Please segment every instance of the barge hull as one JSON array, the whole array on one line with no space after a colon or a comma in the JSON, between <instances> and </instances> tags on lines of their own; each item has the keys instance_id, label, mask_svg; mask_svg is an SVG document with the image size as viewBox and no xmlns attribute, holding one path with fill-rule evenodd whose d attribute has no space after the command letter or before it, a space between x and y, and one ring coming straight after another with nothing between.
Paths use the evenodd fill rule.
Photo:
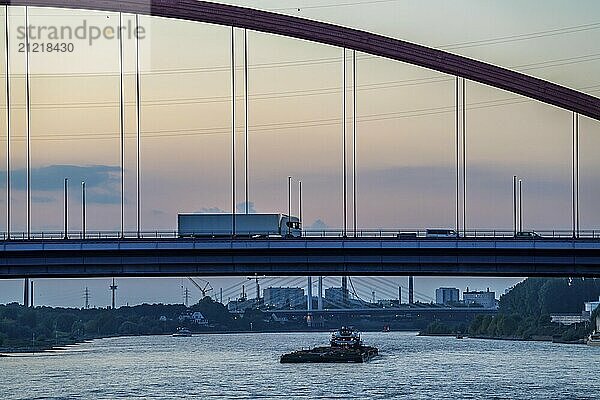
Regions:
<instances>
[{"instance_id":1,"label":"barge hull","mask_svg":"<svg viewBox=\"0 0 600 400\"><path fill-rule=\"evenodd\" d=\"M282 355L280 361L282 363L363 363L368 361L379 354L376 348L366 346L360 349L348 349L342 350L338 349L334 350L324 347L311 350L304 350Z\"/></svg>"}]
</instances>

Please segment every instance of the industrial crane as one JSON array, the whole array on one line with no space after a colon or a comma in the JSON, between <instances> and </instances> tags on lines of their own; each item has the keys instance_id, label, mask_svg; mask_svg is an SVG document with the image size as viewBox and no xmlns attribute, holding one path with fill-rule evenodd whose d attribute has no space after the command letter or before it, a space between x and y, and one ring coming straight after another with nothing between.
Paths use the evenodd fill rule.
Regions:
<instances>
[{"instance_id":1,"label":"industrial crane","mask_svg":"<svg viewBox=\"0 0 600 400\"><path fill-rule=\"evenodd\" d=\"M202 294L202 298L206 297L208 292L212 291L213 289L209 281L203 280L205 279L196 278L196 280L190 277L187 278L193 283L193 284ZM204 285L201 285L195 280L202 281L200 282Z\"/></svg>"}]
</instances>

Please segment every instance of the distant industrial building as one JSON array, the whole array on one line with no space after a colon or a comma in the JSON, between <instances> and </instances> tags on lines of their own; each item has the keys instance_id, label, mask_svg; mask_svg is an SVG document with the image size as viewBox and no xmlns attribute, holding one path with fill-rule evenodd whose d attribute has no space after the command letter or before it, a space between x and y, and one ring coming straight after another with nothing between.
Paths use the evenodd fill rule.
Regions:
<instances>
[{"instance_id":1,"label":"distant industrial building","mask_svg":"<svg viewBox=\"0 0 600 400\"><path fill-rule=\"evenodd\" d=\"M591 315L600 305L600 296L598 301L593 301L585 302L584 305L584 312L588 313L591 317Z\"/></svg>"},{"instance_id":2,"label":"distant industrial building","mask_svg":"<svg viewBox=\"0 0 600 400\"><path fill-rule=\"evenodd\" d=\"M257 308L261 303L254 298L250 299L243 297L238 299L227 302L227 308L230 313L236 313L240 314L245 312L246 309L252 309Z\"/></svg>"},{"instance_id":3,"label":"distant industrial building","mask_svg":"<svg viewBox=\"0 0 600 400\"><path fill-rule=\"evenodd\" d=\"M551 315L551 322L561 324L566 326L584 322L588 321L590 320L586 318L581 314L572 314L565 313L561 314L557 314Z\"/></svg>"},{"instance_id":4,"label":"distant industrial building","mask_svg":"<svg viewBox=\"0 0 600 400\"><path fill-rule=\"evenodd\" d=\"M450 303L458 303L460 300L460 293L458 288L452 288L442 287L437 289L436 290L436 304L443 305L447 305Z\"/></svg>"},{"instance_id":5,"label":"distant industrial building","mask_svg":"<svg viewBox=\"0 0 600 400\"><path fill-rule=\"evenodd\" d=\"M304 293L304 289L296 287L270 287L263 290L263 299L265 306L270 306L278 308L287 308L302 304L305 300Z\"/></svg>"},{"instance_id":6,"label":"distant industrial building","mask_svg":"<svg viewBox=\"0 0 600 400\"><path fill-rule=\"evenodd\" d=\"M397 308L400 307L400 300L396 299L381 299L377 301L378 306L379 306L383 308L389 308L393 307Z\"/></svg>"},{"instance_id":7,"label":"distant industrial building","mask_svg":"<svg viewBox=\"0 0 600 400\"><path fill-rule=\"evenodd\" d=\"M469 291L469 287L463 294L463 302L467 305L478 305L484 308L489 309L493 309L497 308L497 301L495 297L495 292L489 290L489 288L485 291Z\"/></svg>"}]
</instances>

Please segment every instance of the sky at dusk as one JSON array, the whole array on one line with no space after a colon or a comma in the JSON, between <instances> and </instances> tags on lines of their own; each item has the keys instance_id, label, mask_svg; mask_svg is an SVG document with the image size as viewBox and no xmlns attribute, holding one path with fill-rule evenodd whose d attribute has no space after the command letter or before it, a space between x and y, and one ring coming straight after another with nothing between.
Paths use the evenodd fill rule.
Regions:
<instances>
[{"instance_id":1,"label":"sky at dusk","mask_svg":"<svg viewBox=\"0 0 600 400\"><path fill-rule=\"evenodd\" d=\"M146 35L140 42L141 96L141 210L143 231L176 230L176 213L215 210L231 211L230 27L141 16ZM430 46L509 68L597 96L600 92L600 4L596 1L486 1L330 1L230 1L226 2L344 25ZM249 98L249 201L257 212L287 211L287 175L303 182L305 226L339 228L342 224L342 49L258 32L248 32ZM453 227L455 217L454 78L437 72L357 52L357 138L356 142L357 224L359 229ZM35 53L31 55L32 231L49 231L62 229L62 178L71 179L70 230L81 229L79 182L85 180L88 188L88 231L120 229L119 124L119 41L100 38L91 45L84 40L75 40L73 53ZM524 181L524 226L532 230L571 229L571 112L473 82L467 82L468 229L512 229L512 175L520 175ZM17 27L24 24L24 8L10 8L12 108L11 171L12 231L25 231L25 55L18 52ZM600 123L581 116L581 229L600 229ZM125 157L126 230L136 229L135 42L124 40L126 126ZM99 305L109 304L108 279L38 281L38 304L81 306L84 286L92 287ZM181 279L120 279L119 304L146 302L181 302ZM52 26L117 26L119 16L112 13L30 8L30 24ZM236 198L244 202L244 172L243 31L236 30L236 100L237 109ZM439 285L484 289L490 287L500 294L519 279L417 278L417 290L430 296ZM0 230L6 230L6 152L0 152ZM21 301L21 281L0 281L0 302ZM347 51L348 122L352 121L352 65ZM214 288L230 287L242 279L210 279ZM348 133L348 166L352 166L352 136ZM2 129L0 148L6 149L6 133ZM0 126L5 126L6 115L0 112ZM0 107L6 107L6 98L0 95ZM405 285L404 277L392 281ZM5 64L0 72L4 83Z\"/></svg>"}]
</instances>

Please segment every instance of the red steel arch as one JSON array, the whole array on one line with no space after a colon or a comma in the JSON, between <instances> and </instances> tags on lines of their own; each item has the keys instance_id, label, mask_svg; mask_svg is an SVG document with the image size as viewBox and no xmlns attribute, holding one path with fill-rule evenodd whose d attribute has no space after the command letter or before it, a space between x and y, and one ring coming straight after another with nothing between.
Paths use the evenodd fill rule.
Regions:
<instances>
[{"instance_id":1,"label":"red steel arch","mask_svg":"<svg viewBox=\"0 0 600 400\"><path fill-rule=\"evenodd\" d=\"M50 7L132 13L239 27L262 32L281 35L354 50L423 67L464 78L521 95L596 119L600 121L600 98L589 95L557 84L476 60L420 45L363 31L321 22L259 10L196 0L126 0L122 1L108 0L0 0L0 5Z\"/></svg>"}]
</instances>

